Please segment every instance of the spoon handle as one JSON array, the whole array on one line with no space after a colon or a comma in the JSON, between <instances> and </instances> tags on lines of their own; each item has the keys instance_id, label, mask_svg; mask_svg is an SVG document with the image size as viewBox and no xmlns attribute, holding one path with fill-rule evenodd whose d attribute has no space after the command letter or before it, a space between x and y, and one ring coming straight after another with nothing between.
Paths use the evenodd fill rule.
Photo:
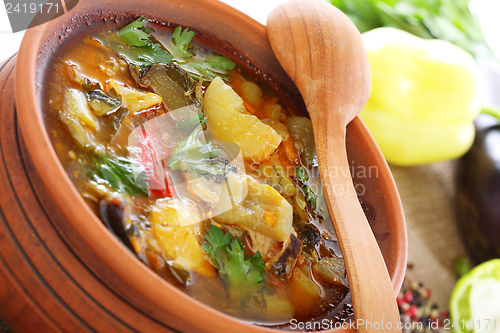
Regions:
<instances>
[{"instance_id":1,"label":"spoon handle","mask_svg":"<svg viewBox=\"0 0 500 333\"><path fill-rule=\"evenodd\" d=\"M375 238L357 197L349 169L346 147L346 126L362 109L368 98L370 90L370 73L368 61L359 32L352 22L337 8L320 1L295 0L281 5L269 15L267 28L271 46L282 66L297 86L303 98L312 122L322 183L327 204L343 254L350 286L358 332L402 332L397 327L400 322L399 313L387 268Z\"/></svg>"},{"instance_id":2,"label":"spoon handle","mask_svg":"<svg viewBox=\"0 0 500 333\"><path fill-rule=\"evenodd\" d=\"M313 126L322 183L326 201L340 243L346 266L354 309L357 332L402 332L396 327L400 321L399 314L390 278L383 257L360 204L351 178L345 146L345 130L333 127L318 126L318 121L325 121L330 124L331 119L313 119ZM320 130L328 128L329 133ZM339 131L332 135L331 131Z\"/></svg>"}]
</instances>

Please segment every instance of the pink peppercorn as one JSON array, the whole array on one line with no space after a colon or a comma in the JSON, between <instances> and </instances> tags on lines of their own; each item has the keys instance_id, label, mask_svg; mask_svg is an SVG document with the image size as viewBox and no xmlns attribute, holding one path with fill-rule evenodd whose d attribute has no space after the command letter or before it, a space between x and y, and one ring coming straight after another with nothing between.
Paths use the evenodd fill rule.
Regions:
<instances>
[{"instance_id":1,"label":"pink peppercorn","mask_svg":"<svg viewBox=\"0 0 500 333\"><path fill-rule=\"evenodd\" d=\"M413 318L417 317L418 309L416 305L411 305L407 312L407 316L408 315Z\"/></svg>"},{"instance_id":2,"label":"pink peppercorn","mask_svg":"<svg viewBox=\"0 0 500 333\"><path fill-rule=\"evenodd\" d=\"M426 288L427 295L427 299L429 299L431 296L431 289L430 288Z\"/></svg>"},{"instance_id":3,"label":"pink peppercorn","mask_svg":"<svg viewBox=\"0 0 500 333\"><path fill-rule=\"evenodd\" d=\"M411 303L413 299L413 293L409 290L405 292L404 297L404 301L408 303Z\"/></svg>"}]
</instances>

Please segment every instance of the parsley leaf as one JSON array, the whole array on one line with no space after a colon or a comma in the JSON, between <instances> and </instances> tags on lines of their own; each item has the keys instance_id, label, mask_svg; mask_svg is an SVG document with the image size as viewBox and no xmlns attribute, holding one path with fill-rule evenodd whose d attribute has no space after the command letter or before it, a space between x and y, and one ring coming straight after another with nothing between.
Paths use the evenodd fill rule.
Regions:
<instances>
[{"instance_id":1,"label":"parsley leaf","mask_svg":"<svg viewBox=\"0 0 500 333\"><path fill-rule=\"evenodd\" d=\"M109 46L122 57L129 65L141 67L141 70L144 70L144 68L152 65L158 63L170 63L172 60L172 55L167 52L168 51L163 50L159 44L152 44L144 47L140 47L126 46L119 44L114 44L114 43Z\"/></svg>"},{"instance_id":2,"label":"parsley leaf","mask_svg":"<svg viewBox=\"0 0 500 333\"><path fill-rule=\"evenodd\" d=\"M129 24L123 28L121 29L120 34L125 34L135 29L138 29L143 28L148 21L148 20L145 16L141 16L141 17L134 21Z\"/></svg>"},{"instance_id":3,"label":"parsley leaf","mask_svg":"<svg viewBox=\"0 0 500 333\"><path fill-rule=\"evenodd\" d=\"M232 241L232 237L230 233L224 235L223 231L214 225L210 225L209 230L209 234L205 234L206 239L209 243L203 241L202 247L212 258L217 269L221 271L220 261L215 258L223 258L225 249Z\"/></svg>"},{"instance_id":4,"label":"parsley leaf","mask_svg":"<svg viewBox=\"0 0 500 333\"><path fill-rule=\"evenodd\" d=\"M316 209L318 196L311 188L308 184L309 179L308 175L306 171L302 166L298 166L296 169L296 174L297 178L300 182L304 184L303 188L302 189L306 197L306 201L308 201L313 209Z\"/></svg>"},{"instance_id":5,"label":"parsley leaf","mask_svg":"<svg viewBox=\"0 0 500 333\"><path fill-rule=\"evenodd\" d=\"M204 234L207 241L202 244L202 248L209 254L222 277L225 283L231 298L237 303L242 303L250 298L255 293L260 291L265 286L264 273L265 264L262 260L260 252L258 252L251 257L244 254L245 248L239 238L233 240L230 233L224 234L222 230L214 225L210 225L208 234Z\"/></svg>"},{"instance_id":6,"label":"parsley leaf","mask_svg":"<svg viewBox=\"0 0 500 333\"><path fill-rule=\"evenodd\" d=\"M168 51L163 50L159 44L152 44L144 49L144 54L138 57L138 60L143 62L146 64L152 65L158 63L170 63L172 60L172 55L167 52Z\"/></svg>"},{"instance_id":7,"label":"parsley leaf","mask_svg":"<svg viewBox=\"0 0 500 333\"><path fill-rule=\"evenodd\" d=\"M226 71L231 70L235 68L236 64L232 61L223 56L217 55L212 55L207 58L207 64L211 66L214 70L219 71Z\"/></svg>"},{"instance_id":8,"label":"parsley leaf","mask_svg":"<svg viewBox=\"0 0 500 333\"><path fill-rule=\"evenodd\" d=\"M126 26L119 31L119 35L123 37L127 41L129 45L136 46L146 46L151 44L149 33L153 30L145 28L146 31L141 30L147 22L149 20L142 15L140 18Z\"/></svg>"},{"instance_id":9,"label":"parsley leaf","mask_svg":"<svg viewBox=\"0 0 500 333\"><path fill-rule=\"evenodd\" d=\"M201 74L204 79L212 80L219 76L225 81L229 81L230 75L227 70L231 70L235 68L236 64L232 61L223 56L217 55L213 55L206 56L206 60L204 62L196 63L189 63L189 65Z\"/></svg>"},{"instance_id":10,"label":"parsley leaf","mask_svg":"<svg viewBox=\"0 0 500 333\"><path fill-rule=\"evenodd\" d=\"M202 115L204 114L199 114L192 117L187 121L183 121L179 122L178 126L183 127L190 127L196 125L202 125L206 122L207 118Z\"/></svg>"},{"instance_id":11,"label":"parsley leaf","mask_svg":"<svg viewBox=\"0 0 500 333\"><path fill-rule=\"evenodd\" d=\"M181 58L188 58L193 56L193 53L188 49L192 47L191 41L195 35L195 31L189 31L187 27L183 32L181 26L178 26L174 31L172 38L173 44L176 48L174 52Z\"/></svg>"},{"instance_id":12,"label":"parsley leaf","mask_svg":"<svg viewBox=\"0 0 500 333\"><path fill-rule=\"evenodd\" d=\"M318 197L316 193L308 186L305 186L303 190L306 195L306 201L309 201L313 209L316 209L317 205L317 201Z\"/></svg>"},{"instance_id":13,"label":"parsley leaf","mask_svg":"<svg viewBox=\"0 0 500 333\"><path fill-rule=\"evenodd\" d=\"M195 80L205 79L206 80L212 80L218 76L229 82L230 75L228 71L234 69L236 64L223 56L215 54L207 55L200 55L201 59L194 59L195 54L191 51L192 43L195 33L186 28L183 31L181 26L175 28L172 38L172 44L168 47L168 51L161 46L161 44L155 43L151 36L153 30L145 27L148 19L143 16L122 28L117 34L111 34L107 41L110 48L116 52L130 65L135 67L139 67L142 73L146 67L159 63L171 63L173 60L190 73Z\"/></svg>"},{"instance_id":14,"label":"parsley leaf","mask_svg":"<svg viewBox=\"0 0 500 333\"><path fill-rule=\"evenodd\" d=\"M129 65L140 67L142 72L147 67L157 63L170 63L173 58L171 54L162 48L160 44L153 43L150 37L153 30L143 26L149 21L143 15L140 18L121 29L118 34L121 38L113 39L113 35L112 33L108 39L108 46L122 57Z\"/></svg>"},{"instance_id":15,"label":"parsley leaf","mask_svg":"<svg viewBox=\"0 0 500 333\"><path fill-rule=\"evenodd\" d=\"M307 173L303 167L302 166L298 166L296 169L296 173L297 179L303 183L307 183L308 181L308 177Z\"/></svg>"},{"instance_id":16,"label":"parsley leaf","mask_svg":"<svg viewBox=\"0 0 500 333\"><path fill-rule=\"evenodd\" d=\"M99 183L103 183L111 187L120 192L127 193L135 197L148 197L148 192L145 186L143 187L137 185L145 180L143 175L135 181L131 162L124 158L113 157L107 153L103 154L96 153L94 156L94 165L96 169L96 172L93 176L93 180Z\"/></svg>"}]
</instances>

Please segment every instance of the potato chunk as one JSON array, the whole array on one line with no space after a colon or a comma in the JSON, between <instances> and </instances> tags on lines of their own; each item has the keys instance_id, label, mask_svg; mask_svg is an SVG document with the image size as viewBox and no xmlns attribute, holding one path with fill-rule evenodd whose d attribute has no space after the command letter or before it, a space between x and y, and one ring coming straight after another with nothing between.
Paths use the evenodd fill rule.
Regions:
<instances>
[{"instance_id":1,"label":"potato chunk","mask_svg":"<svg viewBox=\"0 0 500 333\"><path fill-rule=\"evenodd\" d=\"M110 80L107 84L108 90L113 89L115 90L116 94L120 96L123 102L132 114L144 110L160 105L162 101L161 97L155 94L151 93L146 93L133 89L124 86L120 84L113 80Z\"/></svg>"},{"instance_id":2,"label":"potato chunk","mask_svg":"<svg viewBox=\"0 0 500 333\"><path fill-rule=\"evenodd\" d=\"M294 314L295 310L291 302L286 298L281 297L274 295L265 295L266 309L266 313L268 318L276 320L288 320L292 319Z\"/></svg>"},{"instance_id":3,"label":"potato chunk","mask_svg":"<svg viewBox=\"0 0 500 333\"><path fill-rule=\"evenodd\" d=\"M64 113L68 116L74 117L84 123L86 127L90 129L95 131L97 128L97 121L91 111L87 103L87 99L83 93L74 89L70 89L65 92L65 104Z\"/></svg>"},{"instance_id":4,"label":"potato chunk","mask_svg":"<svg viewBox=\"0 0 500 333\"><path fill-rule=\"evenodd\" d=\"M175 265L187 271L192 270L205 276L211 276L215 274L215 270L208 260L206 252L202 249L197 237L201 236L202 231L199 222L201 219L196 206L190 203L185 203L178 199L167 198L163 201L158 203L153 209L151 218L153 233L158 240L159 245L169 259L173 260Z\"/></svg>"},{"instance_id":5,"label":"potato chunk","mask_svg":"<svg viewBox=\"0 0 500 333\"><path fill-rule=\"evenodd\" d=\"M243 200L247 194L247 176L243 174L235 174L231 173L227 175L225 182L218 183L213 180L206 177L201 177L186 173L187 187L190 192L192 197L202 200L206 204L208 209L203 212L207 218L218 215L230 209L235 205L239 204Z\"/></svg>"},{"instance_id":6,"label":"potato chunk","mask_svg":"<svg viewBox=\"0 0 500 333\"><path fill-rule=\"evenodd\" d=\"M220 137L222 141L233 142L239 146L245 159L259 163L268 159L273 151L278 147L282 140L281 136L270 126L262 122L258 118L247 111L242 100L231 87L225 84L222 79L218 77L212 81L205 94L205 112L211 129Z\"/></svg>"},{"instance_id":7,"label":"potato chunk","mask_svg":"<svg viewBox=\"0 0 500 333\"><path fill-rule=\"evenodd\" d=\"M249 176L247 176L247 185L248 193L245 199L231 209L212 218L218 223L230 225L237 225L243 229L258 232L274 240L283 242L289 238L293 230L292 226L293 214L292 206L274 189L267 185L259 183Z\"/></svg>"},{"instance_id":8,"label":"potato chunk","mask_svg":"<svg viewBox=\"0 0 500 333\"><path fill-rule=\"evenodd\" d=\"M93 145L91 137L89 131L82 125L80 121L71 116L66 113L60 113L60 119L66 126L80 148L85 148L90 147Z\"/></svg>"},{"instance_id":9,"label":"potato chunk","mask_svg":"<svg viewBox=\"0 0 500 333\"><path fill-rule=\"evenodd\" d=\"M322 294L321 290L311 278L309 273L307 269L302 267L295 267L293 270L293 274L290 281L290 297L293 304L297 310L303 313L308 313L317 306L321 299Z\"/></svg>"},{"instance_id":10,"label":"potato chunk","mask_svg":"<svg viewBox=\"0 0 500 333\"><path fill-rule=\"evenodd\" d=\"M63 111L59 115L61 120L66 126L80 148L86 148L94 146L92 132L95 132L97 128L97 121L95 117L92 113L87 103L87 99L83 93L74 89L68 89L64 95L64 106Z\"/></svg>"}]
</instances>

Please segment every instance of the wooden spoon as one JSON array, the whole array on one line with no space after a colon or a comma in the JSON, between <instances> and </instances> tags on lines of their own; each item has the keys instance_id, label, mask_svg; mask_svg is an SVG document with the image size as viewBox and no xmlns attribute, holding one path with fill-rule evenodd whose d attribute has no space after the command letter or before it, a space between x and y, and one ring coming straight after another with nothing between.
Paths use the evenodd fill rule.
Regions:
<instances>
[{"instance_id":1,"label":"wooden spoon","mask_svg":"<svg viewBox=\"0 0 500 333\"><path fill-rule=\"evenodd\" d=\"M273 50L282 66L296 85L304 100L312 122L321 178L328 208L340 243L348 275L356 322L360 324L363 319L365 324L357 326L358 332L402 332L396 327L400 321L398 310L389 275L382 255L357 197L350 173L346 150L346 126L356 117L367 101L370 91L370 74L369 63L357 28L342 12L333 6L323 2L307 0L297 0L280 5L269 14L267 22L267 32Z\"/></svg>"}]
</instances>

